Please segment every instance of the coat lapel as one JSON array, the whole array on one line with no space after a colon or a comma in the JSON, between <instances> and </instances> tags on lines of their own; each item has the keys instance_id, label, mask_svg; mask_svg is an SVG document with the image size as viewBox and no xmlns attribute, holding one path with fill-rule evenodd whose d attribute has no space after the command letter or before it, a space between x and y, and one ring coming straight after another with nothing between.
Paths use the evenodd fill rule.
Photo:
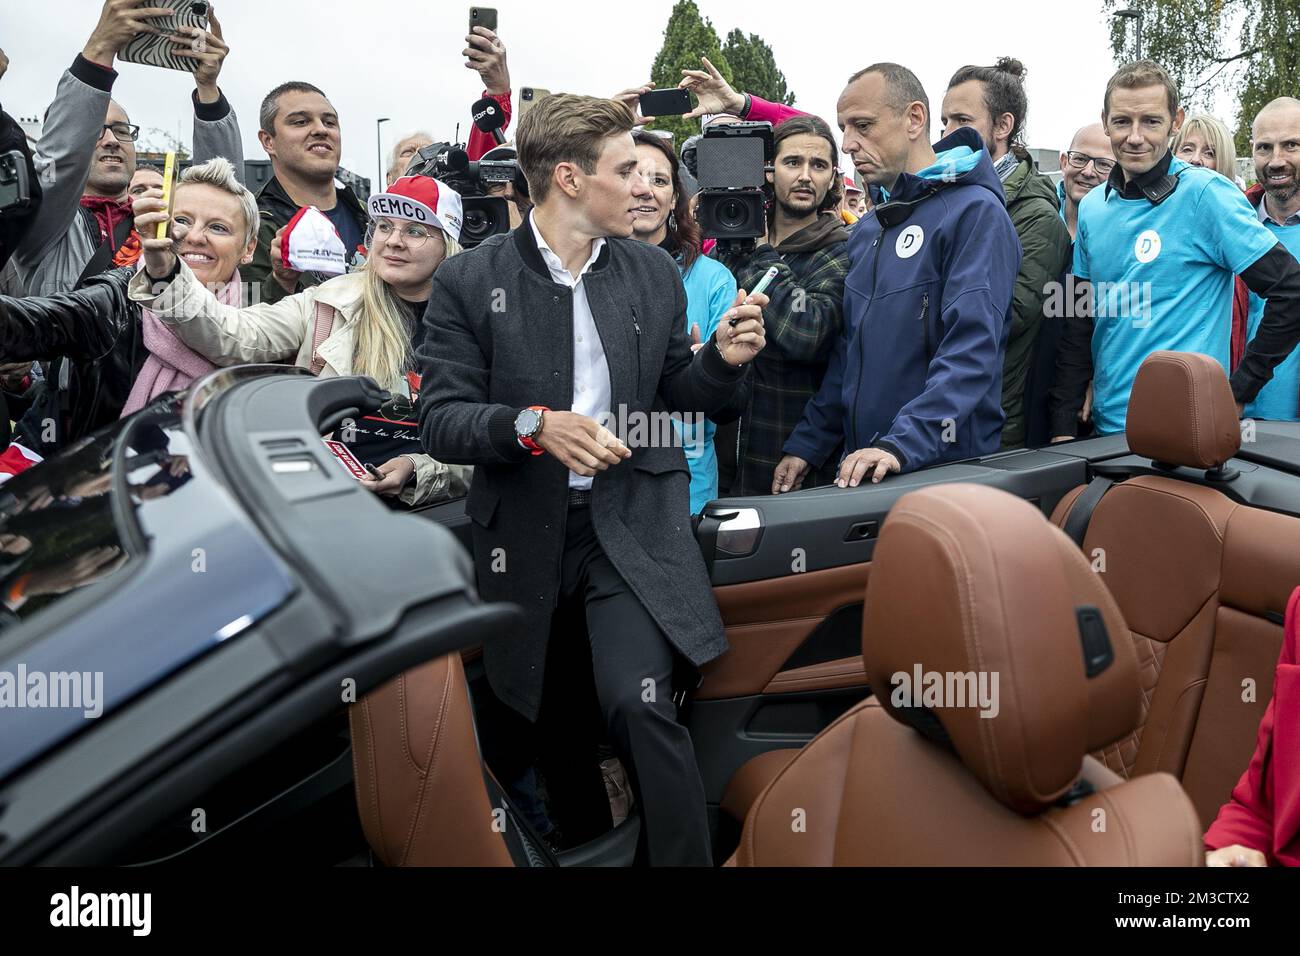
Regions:
<instances>
[{"instance_id":1,"label":"coat lapel","mask_svg":"<svg viewBox=\"0 0 1300 956\"><path fill-rule=\"evenodd\" d=\"M592 269L582 280L608 365L610 378L611 412L615 414L621 405L630 409L636 406L638 389L639 344L631 305L618 292L626 293L626 289L613 288L606 271ZM646 326L641 322L641 335L646 334Z\"/></svg>"}]
</instances>

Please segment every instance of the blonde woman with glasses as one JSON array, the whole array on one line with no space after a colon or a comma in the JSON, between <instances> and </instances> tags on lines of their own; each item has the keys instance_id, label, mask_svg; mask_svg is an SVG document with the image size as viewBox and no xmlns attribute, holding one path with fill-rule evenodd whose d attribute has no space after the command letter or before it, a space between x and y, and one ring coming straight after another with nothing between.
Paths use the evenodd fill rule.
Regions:
<instances>
[{"instance_id":1,"label":"blonde woman with glasses","mask_svg":"<svg viewBox=\"0 0 1300 956\"><path fill-rule=\"evenodd\" d=\"M465 494L470 469L438 462L421 452L414 410L420 384L412 357L423 336L423 315L438 265L457 252L463 210L457 192L429 177L413 176L397 180L387 191L369 198L372 223L367 240L368 261L362 270L335 277L282 300L241 309L220 303L196 278L189 262L175 255L176 243L183 242L186 224L172 219L172 239L143 241L145 267L130 284L130 295L172 328L188 347L220 366L294 359L296 364L322 376L368 375L395 397L378 412L350 424L343 435L357 460L376 469L377 476L361 480L372 491L415 505ZM137 226L143 236L167 218L164 209L137 210Z\"/></svg>"}]
</instances>

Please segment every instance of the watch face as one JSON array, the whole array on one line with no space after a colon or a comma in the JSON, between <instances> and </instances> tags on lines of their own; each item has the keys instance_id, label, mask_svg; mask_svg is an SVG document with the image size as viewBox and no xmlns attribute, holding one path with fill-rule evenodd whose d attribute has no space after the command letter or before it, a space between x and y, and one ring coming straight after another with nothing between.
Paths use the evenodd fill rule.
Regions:
<instances>
[{"instance_id":1,"label":"watch face","mask_svg":"<svg viewBox=\"0 0 1300 956\"><path fill-rule=\"evenodd\" d=\"M516 418L515 427L517 435L521 437L530 437L536 433L540 424L541 413L534 409L523 409Z\"/></svg>"}]
</instances>

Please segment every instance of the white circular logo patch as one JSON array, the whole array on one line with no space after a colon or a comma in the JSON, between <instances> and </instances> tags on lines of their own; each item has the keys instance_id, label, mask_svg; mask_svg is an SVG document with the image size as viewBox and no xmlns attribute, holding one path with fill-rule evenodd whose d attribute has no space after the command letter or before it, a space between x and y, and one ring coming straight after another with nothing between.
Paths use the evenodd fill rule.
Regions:
<instances>
[{"instance_id":1,"label":"white circular logo patch","mask_svg":"<svg viewBox=\"0 0 1300 956\"><path fill-rule=\"evenodd\" d=\"M1135 256L1140 263L1148 263L1154 260L1159 256L1161 249L1161 238L1155 230L1146 230L1137 237L1134 248Z\"/></svg>"},{"instance_id":2,"label":"white circular logo patch","mask_svg":"<svg viewBox=\"0 0 1300 956\"><path fill-rule=\"evenodd\" d=\"M917 225L911 225L904 229L896 241L896 253L899 258L906 259L916 254L920 249L924 240L924 233L921 227Z\"/></svg>"}]
</instances>

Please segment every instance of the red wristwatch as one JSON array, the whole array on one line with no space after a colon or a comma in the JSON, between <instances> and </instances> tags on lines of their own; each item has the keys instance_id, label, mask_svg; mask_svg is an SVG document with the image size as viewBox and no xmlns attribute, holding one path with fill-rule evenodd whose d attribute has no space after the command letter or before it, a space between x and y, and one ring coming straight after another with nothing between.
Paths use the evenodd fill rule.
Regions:
<instances>
[{"instance_id":1,"label":"red wristwatch","mask_svg":"<svg viewBox=\"0 0 1300 956\"><path fill-rule=\"evenodd\" d=\"M550 410L547 406L535 405L521 410L515 421L515 429L517 438L520 444L535 456L543 454L544 449L536 442L535 438L543 428L543 413Z\"/></svg>"}]
</instances>

